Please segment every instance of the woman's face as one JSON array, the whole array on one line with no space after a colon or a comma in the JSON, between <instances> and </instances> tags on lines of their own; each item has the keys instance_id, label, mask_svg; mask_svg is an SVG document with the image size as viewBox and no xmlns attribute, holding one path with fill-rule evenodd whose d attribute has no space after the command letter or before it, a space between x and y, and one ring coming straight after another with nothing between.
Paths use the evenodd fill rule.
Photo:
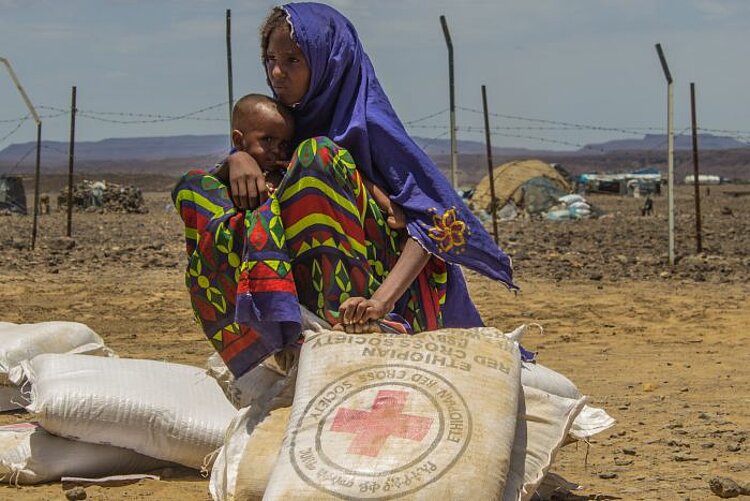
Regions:
<instances>
[{"instance_id":1,"label":"woman's face","mask_svg":"<svg viewBox=\"0 0 750 501\"><path fill-rule=\"evenodd\" d=\"M310 82L310 69L305 57L298 45L292 40L289 28L276 28L271 33L268 40L268 45L265 56L265 63L268 79L278 99L287 106L291 106L301 101L308 89Z\"/></svg>"}]
</instances>

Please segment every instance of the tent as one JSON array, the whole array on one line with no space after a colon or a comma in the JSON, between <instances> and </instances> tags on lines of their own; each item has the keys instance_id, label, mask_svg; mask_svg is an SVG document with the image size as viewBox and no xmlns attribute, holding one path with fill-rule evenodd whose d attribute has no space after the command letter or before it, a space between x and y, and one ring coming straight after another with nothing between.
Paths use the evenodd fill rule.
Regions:
<instances>
[{"instance_id":1,"label":"tent","mask_svg":"<svg viewBox=\"0 0 750 501\"><path fill-rule=\"evenodd\" d=\"M530 214L536 214L546 211L558 203L558 199L571 192L571 187L567 180L551 165L539 160L519 160L505 163L497 167L493 171L497 208L501 209L510 203ZM489 176L485 176L478 184L471 200L471 206L475 210L490 212L491 197Z\"/></svg>"},{"instance_id":2,"label":"tent","mask_svg":"<svg viewBox=\"0 0 750 501\"><path fill-rule=\"evenodd\" d=\"M4 175L0 177L0 211L9 211L15 213L27 215L26 197L21 177Z\"/></svg>"}]
</instances>

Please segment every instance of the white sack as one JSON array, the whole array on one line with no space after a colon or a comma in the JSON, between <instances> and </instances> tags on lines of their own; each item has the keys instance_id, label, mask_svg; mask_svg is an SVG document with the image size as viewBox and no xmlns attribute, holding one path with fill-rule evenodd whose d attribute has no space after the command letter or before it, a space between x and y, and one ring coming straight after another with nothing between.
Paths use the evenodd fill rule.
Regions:
<instances>
[{"instance_id":1,"label":"white sack","mask_svg":"<svg viewBox=\"0 0 750 501\"><path fill-rule=\"evenodd\" d=\"M216 382L200 368L150 360L106 358L82 355L55 355L45 354L23 362L12 374L15 383L26 380L31 383L30 404L26 407L46 430L54 434L72 439L127 448L149 456L182 464L194 468L200 468L206 456L222 445L225 429L236 413L236 409L227 400Z\"/></svg>"},{"instance_id":2,"label":"white sack","mask_svg":"<svg viewBox=\"0 0 750 501\"><path fill-rule=\"evenodd\" d=\"M565 203L570 205L571 204L579 202L585 202L585 200L581 195L577 194L567 194L569 195L565 195L558 198L558 201Z\"/></svg>"},{"instance_id":3,"label":"white sack","mask_svg":"<svg viewBox=\"0 0 750 501\"><path fill-rule=\"evenodd\" d=\"M129 450L111 446L74 441L52 435L37 425L30 423L0 426L0 480L14 484L34 484L57 481L66 476L99 477L118 474L142 473L169 466L174 464L145 456Z\"/></svg>"},{"instance_id":4,"label":"white sack","mask_svg":"<svg viewBox=\"0 0 750 501\"><path fill-rule=\"evenodd\" d=\"M537 389L550 394L569 399L577 400L584 396L574 383L563 375L536 362L522 362L521 371L521 381L523 386ZM570 429L570 437L575 440L585 440L614 426L615 420L602 409L585 405L575 417ZM529 326L522 324L514 330L504 335L509 339L520 343ZM537 326L541 331L541 327L537 324L531 324Z\"/></svg>"},{"instance_id":5,"label":"white sack","mask_svg":"<svg viewBox=\"0 0 750 501\"><path fill-rule=\"evenodd\" d=\"M105 347L103 339L87 326L81 323L56 321L27 324L17 324L6 322L0 322L0 384L9 385L8 375L11 369L16 366L22 361L30 359L37 355L45 353L67 353L104 355L112 353Z\"/></svg>"},{"instance_id":6,"label":"white sack","mask_svg":"<svg viewBox=\"0 0 750 501\"><path fill-rule=\"evenodd\" d=\"M576 417L572 424L570 431L570 436L577 440L585 440L614 426L616 421L602 409L585 405L581 411Z\"/></svg>"},{"instance_id":7,"label":"white sack","mask_svg":"<svg viewBox=\"0 0 750 501\"><path fill-rule=\"evenodd\" d=\"M503 492L516 425L520 378L520 353L517 345L493 328L446 329L405 336L383 334L356 335L327 331L310 334L303 345L291 418L264 499L379 499L405 496L418 500L453 499L491 499L500 497Z\"/></svg>"},{"instance_id":8,"label":"white sack","mask_svg":"<svg viewBox=\"0 0 750 501\"><path fill-rule=\"evenodd\" d=\"M214 500L244 501L262 498L278 455L289 419L295 388L297 370L295 366L279 385L274 385L251 406L241 409L227 429L223 446L217 455L211 474L209 491Z\"/></svg>"},{"instance_id":9,"label":"white sack","mask_svg":"<svg viewBox=\"0 0 750 501\"><path fill-rule=\"evenodd\" d=\"M568 204L569 208L574 209L580 211L580 210L589 211L590 213L591 206L587 203L583 201L579 201L572 203Z\"/></svg>"},{"instance_id":10,"label":"white sack","mask_svg":"<svg viewBox=\"0 0 750 501\"><path fill-rule=\"evenodd\" d=\"M286 376L273 361L273 356L240 377L236 379L225 364L218 353L213 353L207 361L207 373L216 380L228 399L237 409L249 406L259 398L273 392L275 387L281 387Z\"/></svg>"},{"instance_id":11,"label":"white sack","mask_svg":"<svg viewBox=\"0 0 750 501\"><path fill-rule=\"evenodd\" d=\"M523 386L523 398L519 403L519 417L513 442L513 450L510 468L502 501L528 501L536 491L550 467L558 450L563 446L574 418L582 409L586 401L585 397L570 399L554 395L537 389Z\"/></svg>"},{"instance_id":12,"label":"white sack","mask_svg":"<svg viewBox=\"0 0 750 501\"><path fill-rule=\"evenodd\" d=\"M563 375L538 363L532 362L523 362L521 370L521 380L523 385L541 390L550 394L571 399L578 399L583 396L574 383Z\"/></svg>"}]
</instances>

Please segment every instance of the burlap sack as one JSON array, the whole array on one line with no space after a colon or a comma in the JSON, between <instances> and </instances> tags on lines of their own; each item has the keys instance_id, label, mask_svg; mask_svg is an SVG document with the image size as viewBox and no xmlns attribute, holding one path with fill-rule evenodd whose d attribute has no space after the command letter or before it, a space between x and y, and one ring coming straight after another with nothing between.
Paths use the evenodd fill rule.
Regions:
<instances>
[{"instance_id":1,"label":"burlap sack","mask_svg":"<svg viewBox=\"0 0 750 501\"><path fill-rule=\"evenodd\" d=\"M285 430L290 416L296 378L296 366L282 382L280 388L272 387L248 407L241 409L227 429L224 443L212 468L209 489L212 498L217 501L261 500L280 451Z\"/></svg>"},{"instance_id":2,"label":"burlap sack","mask_svg":"<svg viewBox=\"0 0 750 501\"><path fill-rule=\"evenodd\" d=\"M302 350L293 408L282 449L263 499L392 499L407 496L411 499L495 499L502 496L515 432L520 381L520 358L518 346L495 328L448 329L409 336L387 335L352 335L329 331L309 333Z\"/></svg>"}]
</instances>

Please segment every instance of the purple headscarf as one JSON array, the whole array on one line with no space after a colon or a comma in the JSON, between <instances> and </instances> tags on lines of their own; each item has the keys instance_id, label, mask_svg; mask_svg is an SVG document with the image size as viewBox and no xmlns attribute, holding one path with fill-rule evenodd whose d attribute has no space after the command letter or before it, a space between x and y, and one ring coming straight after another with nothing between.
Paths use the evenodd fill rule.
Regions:
<instances>
[{"instance_id":1,"label":"purple headscarf","mask_svg":"<svg viewBox=\"0 0 750 501\"><path fill-rule=\"evenodd\" d=\"M381 87L369 58L363 48L353 25L341 14L330 6L317 3L291 3L283 6L292 27L293 37L306 57L311 70L310 87L300 103L294 107L297 140L318 136L328 136L351 153L360 171L390 194L391 200L403 208L408 220L407 232L427 250L450 263L461 264L513 288L511 260L501 251L479 221L471 212L425 152L410 138Z\"/></svg>"}]
</instances>

